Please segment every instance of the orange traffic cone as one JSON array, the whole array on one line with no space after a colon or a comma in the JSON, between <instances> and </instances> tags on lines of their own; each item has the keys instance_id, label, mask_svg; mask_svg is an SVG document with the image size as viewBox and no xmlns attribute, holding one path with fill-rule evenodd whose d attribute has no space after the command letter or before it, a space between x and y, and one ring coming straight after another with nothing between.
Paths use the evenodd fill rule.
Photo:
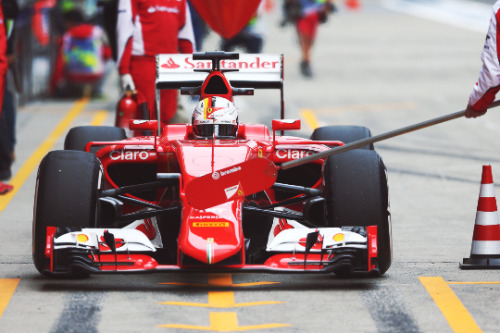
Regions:
<instances>
[{"instance_id":1,"label":"orange traffic cone","mask_svg":"<svg viewBox=\"0 0 500 333\"><path fill-rule=\"evenodd\" d=\"M473 235L470 258L464 258L460 268L465 269L496 269L500 268L500 227L494 190L494 186L491 169L490 165L483 165L483 171L476 217Z\"/></svg>"},{"instance_id":2,"label":"orange traffic cone","mask_svg":"<svg viewBox=\"0 0 500 333\"><path fill-rule=\"evenodd\" d=\"M360 9L361 5L360 1L358 0L345 0L345 5L351 10L356 10Z\"/></svg>"}]
</instances>

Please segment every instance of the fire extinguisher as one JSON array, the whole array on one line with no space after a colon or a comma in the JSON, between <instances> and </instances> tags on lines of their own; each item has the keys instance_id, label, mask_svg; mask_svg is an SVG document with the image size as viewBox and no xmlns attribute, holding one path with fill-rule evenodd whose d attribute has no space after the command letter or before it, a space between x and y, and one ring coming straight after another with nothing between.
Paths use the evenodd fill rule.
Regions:
<instances>
[{"instance_id":1,"label":"fire extinguisher","mask_svg":"<svg viewBox=\"0 0 500 333\"><path fill-rule=\"evenodd\" d=\"M125 129L127 133L132 134L134 137L139 136L153 135L148 131L140 131L138 130L132 132L134 133L129 132L129 124L131 119L142 119L149 120L150 118L149 110L144 95L137 91L126 91L117 103L115 119L115 126Z\"/></svg>"},{"instance_id":2,"label":"fire extinguisher","mask_svg":"<svg viewBox=\"0 0 500 333\"><path fill-rule=\"evenodd\" d=\"M115 119L115 126L120 128L129 129L129 121L136 118L137 108L138 107L137 102L135 98L135 93L131 91L126 91L117 103Z\"/></svg>"}]
</instances>

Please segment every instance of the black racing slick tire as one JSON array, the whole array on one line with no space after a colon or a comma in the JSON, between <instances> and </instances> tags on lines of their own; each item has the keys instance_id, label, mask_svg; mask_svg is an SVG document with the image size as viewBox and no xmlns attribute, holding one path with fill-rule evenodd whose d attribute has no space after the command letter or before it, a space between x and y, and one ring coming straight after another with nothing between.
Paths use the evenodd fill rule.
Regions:
<instances>
[{"instance_id":1,"label":"black racing slick tire","mask_svg":"<svg viewBox=\"0 0 500 333\"><path fill-rule=\"evenodd\" d=\"M313 132L311 136L311 140L336 140L344 142L345 144L364 139L371 137L371 131L366 127L362 126L340 125L336 125L334 126L327 126L316 128ZM372 143L367 145L360 147L360 149L374 150L374 145Z\"/></svg>"},{"instance_id":2,"label":"black racing slick tire","mask_svg":"<svg viewBox=\"0 0 500 333\"><path fill-rule=\"evenodd\" d=\"M61 228L83 228L96 226L98 191L101 185L102 177L102 167L96 156L90 153L78 151L53 151L46 155L39 166L35 192L32 243L33 260L38 272L48 276L52 275L47 269L50 261L45 254L47 227L51 226ZM76 268L70 268L67 275L73 277L83 277L89 274Z\"/></svg>"},{"instance_id":3,"label":"black racing slick tire","mask_svg":"<svg viewBox=\"0 0 500 333\"><path fill-rule=\"evenodd\" d=\"M386 168L380 156L375 151L356 149L332 156L325 161L324 172L327 224L331 227L354 226L364 226L377 225L379 274L384 274L390 267L392 260L392 238L390 208Z\"/></svg>"},{"instance_id":4,"label":"black racing slick tire","mask_svg":"<svg viewBox=\"0 0 500 333\"><path fill-rule=\"evenodd\" d=\"M75 150L84 151L87 143L93 141L117 141L127 139L126 134L124 129L116 127L108 126L78 126L80 127L75 127L70 130L65 138L64 147L65 150ZM93 149L90 151L94 152L99 149Z\"/></svg>"}]
</instances>

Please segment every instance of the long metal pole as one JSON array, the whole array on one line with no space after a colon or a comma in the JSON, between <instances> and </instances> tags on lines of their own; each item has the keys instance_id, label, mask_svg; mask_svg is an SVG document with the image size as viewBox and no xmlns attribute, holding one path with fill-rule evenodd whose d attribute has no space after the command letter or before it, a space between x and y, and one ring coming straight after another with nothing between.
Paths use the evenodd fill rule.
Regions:
<instances>
[{"instance_id":1,"label":"long metal pole","mask_svg":"<svg viewBox=\"0 0 500 333\"><path fill-rule=\"evenodd\" d=\"M464 110L453 113L432 119L388 132L384 133L364 139L356 141L318 153L306 157L283 163L279 168L284 170L311 162L318 159L330 156L361 147L365 145L388 139L397 136L448 121L454 119L459 118L465 115L465 110ZM490 105L488 109L499 106L500 104L500 100L497 100Z\"/></svg>"}]
</instances>

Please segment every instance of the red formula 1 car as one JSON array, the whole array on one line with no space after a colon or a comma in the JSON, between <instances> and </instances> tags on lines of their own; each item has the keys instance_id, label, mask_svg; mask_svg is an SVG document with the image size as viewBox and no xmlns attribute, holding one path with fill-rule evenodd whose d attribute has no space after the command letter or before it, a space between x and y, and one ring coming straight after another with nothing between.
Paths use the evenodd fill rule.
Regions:
<instances>
[{"instance_id":1,"label":"red formula 1 car","mask_svg":"<svg viewBox=\"0 0 500 333\"><path fill-rule=\"evenodd\" d=\"M316 129L310 139L283 135L284 130L300 129L300 120L285 120L283 109L283 61L280 55L257 55L217 52L188 55L158 55L156 85L158 89L180 89L183 94L201 95L190 124L173 124L161 129L155 120L134 120L129 124L132 130L151 131L159 135L126 138L122 128L85 126L73 128L66 137L65 150L50 152L41 162L38 173L34 209L33 234L33 258L35 266L42 274L52 276L84 276L92 273L170 271L313 273L333 273L344 276L359 272L382 274L390 267L392 258L391 228L386 170L380 157L371 145L324 158L313 159L296 167L282 168L286 164L371 135L367 128L356 126L329 126ZM272 132L264 125L239 123L233 100L234 95L253 95L255 88L272 88L281 90L281 119L273 121Z\"/></svg>"}]
</instances>

